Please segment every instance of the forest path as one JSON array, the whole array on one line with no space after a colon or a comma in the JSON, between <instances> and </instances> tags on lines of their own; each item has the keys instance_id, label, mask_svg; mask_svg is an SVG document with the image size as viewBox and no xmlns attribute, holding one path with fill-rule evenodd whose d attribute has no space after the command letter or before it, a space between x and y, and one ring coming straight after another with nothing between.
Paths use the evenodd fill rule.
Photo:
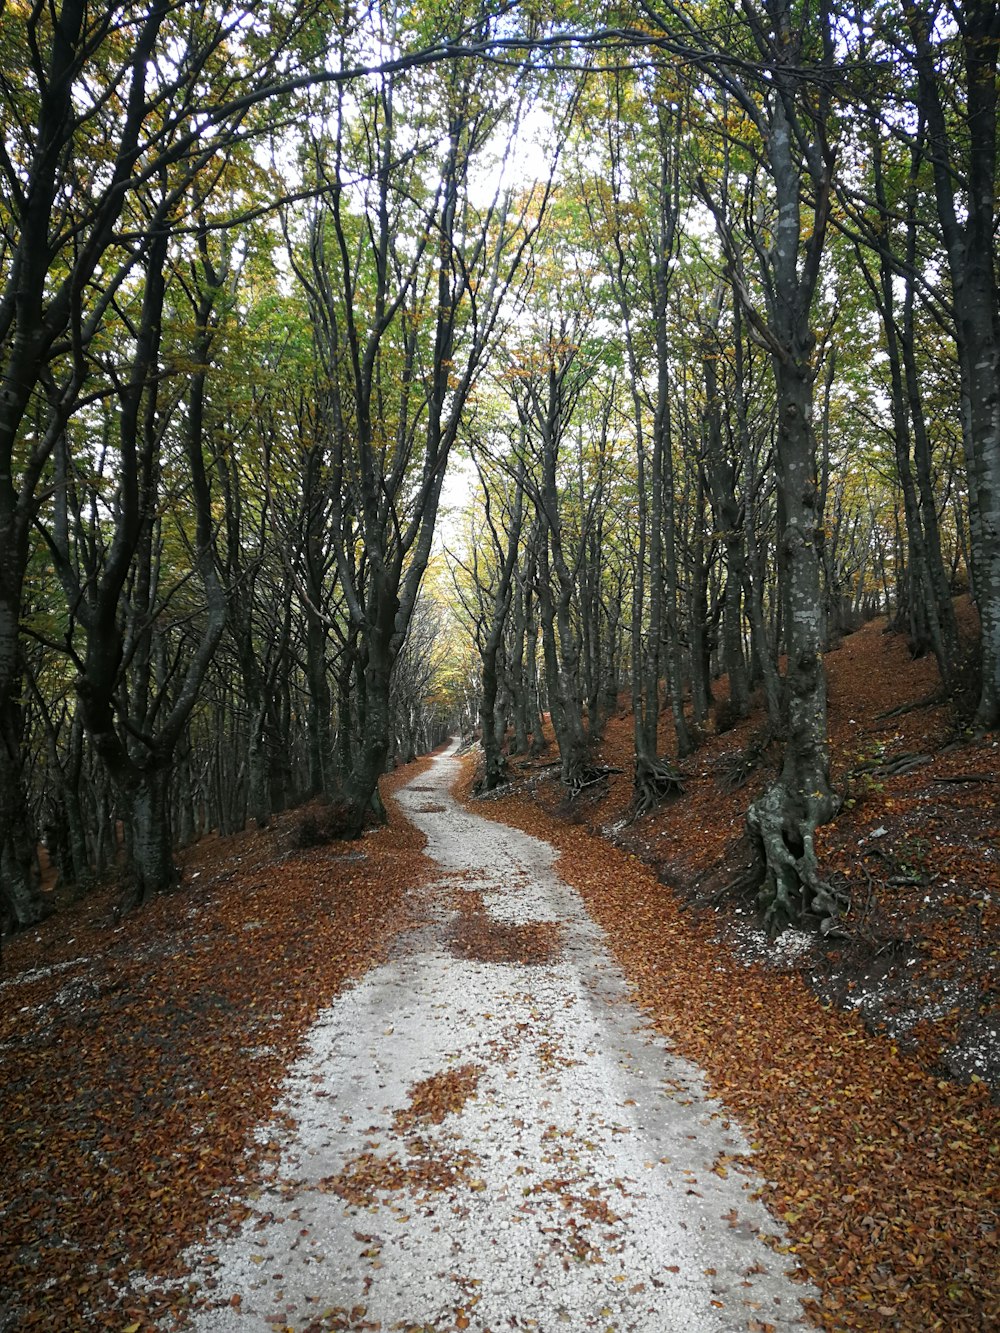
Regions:
<instances>
[{"instance_id":1,"label":"forest path","mask_svg":"<svg viewBox=\"0 0 1000 1333\"><path fill-rule=\"evenodd\" d=\"M397 796L441 870L429 924L407 937L397 956L336 997L308 1033L305 1052L289 1073L282 1124L260 1132L277 1143L272 1174L240 1231L187 1255L208 1302L191 1316L194 1328L223 1332L240 1328L430 1330L614 1330L618 1333L684 1333L801 1327L804 1289L785 1276L786 1261L758 1237L777 1226L753 1195L758 1181L727 1163L747 1148L737 1128L706 1094L698 1069L672 1055L629 1001L627 984L577 895L553 873L554 851L546 843L460 808L448 793L458 767L448 750Z\"/></svg>"}]
</instances>

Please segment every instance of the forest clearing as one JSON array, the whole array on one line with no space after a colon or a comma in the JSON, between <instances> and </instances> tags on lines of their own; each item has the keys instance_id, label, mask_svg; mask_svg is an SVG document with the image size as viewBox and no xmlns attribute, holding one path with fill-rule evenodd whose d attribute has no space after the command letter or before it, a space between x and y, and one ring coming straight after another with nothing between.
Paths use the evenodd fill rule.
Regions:
<instances>
[{"instance_id":1,"label":"forest clearing","mask_svg":"<svg viewBox=\"0 0 1000 1333\"><path fill-rule=\"evenodd\" d=\"M940 704L879 718L890 707L925 700L933 664L910 659L903 640L874 622L829 658L836 771L879 740L884 760L920 751L932 761L859 792L849 819L832 826L823 857L854 875L870 870L841 940L802 936L749 956L744 902L698 907L664 880L671 866L690 881L718 857L730 838L719 765L747 739L729 732L708 744L684 796L624 830L619 827L628 784L572 810L552 775L469 807L545 838L557 851L556 873L577 891L666 1051L644 1055L641 1110L618 1111L656 1123L666 1101L691 1102L690 1069L700 1068L721 1124L746 1137L769 1216L768 1271L798 1270L809 1320L826 1329L990 1329L998 1320L998 891L992 739L955 739ZM523 874L507 875L502 832L486 877L442 872L433 846L403 816L441 819L442 799L428 784L426 759L399 769L384 785L392 820L357 843L290 848L288 826L204 840L189 851L179 889L115 923L116 889L99 892L9 942L0 992L6 1133L0 1195L4 1226L2 1327L47 1329L213 1327L212 1310L260 1309L256 1270L284 1272L273 1240L307 1165L274 1177L297 1123L287 1103L286 1071L300 1063L296 1116L341 1125L337 1081L300 1073L312 1025L337 994L349 1000L367 976L429 945L489 970L520 967L525 991L557 961L573 928L529 900L506 926L487 911L484 896L517 897ZM329 1300L312 1321L272 1318L267 1327L379 1328L365 1295L387 1262L384 1217L377 1228L366 1211L375 1204L408 1214L438 1203L459 1242L466 1224L449 1210L481 1205L470 1234L481 1247L484 1163L408 1154L390 1135L451 1128L510 1054L467 1047L455 1027L429 1067L420 1064L423 1043L385 1008L374 1052L340 1047L339 1081L375 1078L399 1119L355 1146L353 1163L321 1196L349 1221L348 1247L326 1255L324 1276L351 1300ZM553 1328L788 1328L772 1304L727 1279L724 1260L708 1260L693 1274L664 1252L659 1280L676 1283L673 1295L649 1283L621 1309L615 1268L602 1268L610 1288L589 1313L618 1311L593 1325L577 1309ZM468 1260L464 1292L443 1281L450 1315L423 1322L441 1292L404 1279L401 1290L419 1307L393 1311L407 1329L529 1327L531 1300L522 1291L504 1324L477 1319L491 1282ZM742 1188L745 1147L715 1144L698 1125L700 1162L676 1173L690 1203L735 1180ZM495 984L497 1019L530 1034L540 1103L562 1058L539 1005L521 1016L502 985ZM753 1205L749 1193L705 1212L727 1230L743 1225ZM716 1268L688 1322L662 1322L693 1287ZM592 1222L580 1211L557 1234L587 1250ZM606 1220L584 1183L563 1162L565 1190ZM243 1270L226 1265L226 1246L243 1234L252 1242ZM608 761L629 727L625 718L608 728ZM184 1251L200 1242L201 1269L192 1276ZM524 1151L524 1123L500 1141ZM476 774L469 758L460 785L468 793ZM397 805L400 784L410 783L408 808ZM917 856L917 836L940 843Z\"/></svg>"}]
</instances>

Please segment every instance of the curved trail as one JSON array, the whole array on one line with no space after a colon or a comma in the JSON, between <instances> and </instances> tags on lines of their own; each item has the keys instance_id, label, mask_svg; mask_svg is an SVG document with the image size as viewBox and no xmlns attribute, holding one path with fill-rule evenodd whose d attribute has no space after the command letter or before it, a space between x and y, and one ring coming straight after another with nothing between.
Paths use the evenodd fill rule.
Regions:
<instances>
[{"instance_id":1,"label":"curved trail","mask_svg":"<svg viewBox=\"0 0 1000 1333\"><path fill-rule=\"evenodd\" d=\"M433 923L409 937L403 953L334 999L309 1033L306 1052L289 1073L286 1098L289 1129L263 1128L282 1145L272 1176L242 1231L188 1256L207 1303L191 1315L194 1328L221 1332L252 1328L426 1330L615 1330L619 1333L707 1333L804 1326L799 1300L808 1291L783 1274L788 1262L757 1238L777 1225L752 1196L757 1181L725 1163L748 1145L705 1093L698 1070L668 1052L629 1000L626 984L578 897L551 870L555 854L548 844L459 808L447 793L458 767L448 752L398 796L442 871ZM541 941L536 963L475 961L491 926L501 938Z\"/></svg>"}]
</instances>

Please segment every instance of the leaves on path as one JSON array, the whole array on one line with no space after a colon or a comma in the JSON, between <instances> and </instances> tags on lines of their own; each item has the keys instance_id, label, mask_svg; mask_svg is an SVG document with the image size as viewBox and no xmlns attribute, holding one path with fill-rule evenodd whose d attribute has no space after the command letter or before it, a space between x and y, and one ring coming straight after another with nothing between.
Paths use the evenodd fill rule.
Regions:
<instances>
[{"instance_id":1,"label":"leaves on path","mask_svg":"<svg viewBox=\"0 0 1000 1333\"><path fill-rule=\"evenodd\" d=\"M765 1199L791 1235L791 1252L823 1293L817 1317L828 1329L980 1329L1000 1324L1000 1255L996 1219L1000 1199L999 1118L982 1085L961 1086L940 1079L846 1014L822 1007L797 976L781 975L757 966L745 969L721 953L712 924L686 915L647 868L578 828L566 828L521 798L494 805L490 812L556 844L563 853L556 869L583 894L588 909L605 929L639 999L672 1047L707 1069L713 1091L737 1116L757 1148L755 1168L774 1182Z\"/></svg>"},{"instance_id":2,"label":"leaves on path","mask_svg":"<svg viewBox=\"0 0 1000 1333\"><path fill-rule=\"evenodd\" d=\"M6 1131L0 1144L0 1325L65 1333L67 1329L149 1327L152 1315L177 1313L188 1299L177 1257L215 1215L239 1223L246 1207L227 1204L227 1191L275 1158L278 1143L256 1144L252 1131L274 1111L286 1071L316 1013L349 980L384 958L396 935L414 923L414 890L426 880L432 864L421 854L425 839L396 813L391 827L368 833L359 847L339 844L284 855L285 828L201 841L187 856L182 888L113 926L113 893L88 897L76 909L8 942L0 994L0 1088ZM160 1276L162 1287L139 1303L121 1291L135 1269ZM423 760L387 780L385 794L427 765Z\"/></svg>"},{"instance_id":3,"label":"leaves on path","mask_svg":"<svg viewBox=\"0 0 1000 1333\"><path fill-rule=\"evenodd\" d=\"M336 1175L322 1179L316 1187L322 1192L334 1192L350 1204L366 1207L378 1203L380 1194L405 1192L416 1202L426 1201L429 1196L463 1186L475 1189L478 1183L474 1173L479 1160L472 1151L464 1148L446 1149L440 1144L414 1136L407 1140L405 1160L395 1149L381 1154L374 1150L368 1150L350 1159Z\"/></svg>"},{"instance_id":4,"label":"leaves on path","mask_svg":"<svg viewBox=\"0 0 1000 1333\"><path fill-rule=\"evenodd\" d=\"M397 1111L394 1116L394 1126L398 1132L404 1133L420 1122L439 1124L450 1114L458 1113L469 1099L474 1096L483 1070L482 1066L469 1063L427 1077L414 1084L409 1091L409 1107Z\"/></svg>"},{"instance_id":5,"label":"leaves on path","mask_svg":"<svg viewBox=\"0 0 1000 1333\"><path fill-rule=\"evenodd\" d=\"M657 1026L674 1047L706 1068L714 1091L754 1139L771 1209L787 1234L773 1243L804 1268L821 1293L815 1319L827 1329L968 1331L1000 1326L1000 1123L982 1082L959 1086L936 1063L997 1009L997 817L993 737L941 748L950 722L943 707L930 706L885 716L903 699L929 696L930 666L907 661L898 642L869 626L829 659L835 773L850 780L853 804L821 836L824 865L855 888L848 938L822 953L830 996L850 1002L897 984L901 1004L926 996L929 1020L903 1040L869 1033L861 1014L822 1006L793 966L742 965L719 945L723 914L695 915L635 857L553 817L530 798L505 796L475 806L550 839L563 851L559 872L580 890ZM249 1213L228 1191L252 1184L281 1149L251 1133L274 1112L287 1066L315 1014L349 978L365 971L415 919L414 889L428 877L422 837L398 818L348 851L337 845L283 854L280 831L206 840L188 856L182 889L114 927L108 893L9 942L0 992L0 1087L7 1131L0 1149L0 1324L59 1333L71 1328L150 1329L152 1317L180 1315L198 1293L187 1288L178 1255L215 1217L238 1225ZM748 745L757 722L751 718L685 761L686 795L623 832L636 852L689 878L720 857L737 834L759 769L739 791L725 790L717 760ZM454 1158L424 1130L475 1094L475 1070L465 1065L413 1086L400 1151L371 1149L328 1184L366 1200L379 1190L476 1188L475 1161ZM454 888L450 945L464 957L531 964L559 956L560 928L550 923L496 928L476 890ZM613 775L603 804L575 805L575 817L610 820L629 803L628 775ZM609 728L604 760L627 767L631 721L624 716ZM144 1268L161 1281L141 1302L121 1293L130 1273ZM571 1181L572 1215L585 1220L604 1205ZM366 1313L333 1310L323 1327L364 1328ZM932 763L899 767L900 755L932 753Z\"/></svg>"},{"instance_id":6,"label":"leaves on path","mask_svg":"<svg viewBox=\"0 0 1000 1333\"><path fill-rule=\"evenodd\" d=\"M473 1173L480 1160L471 1150L450 1146L417 1133L421 1126L440 1125L450 1114L456 1114L475 1093L483 1070L481 1066L470 1063L430 1075L416 1083L409 1089L409 1106L395 1111L392 1130L402 1141L399 1148L380 1153L378 1143L372 1143L361 1153L350 1159L336 1175L322 1179L315 1188L337 1194L353 1205L367 1207L378 1203L380 1194L406 1192L415 1202L424 1202L430 1195L465 1187L477 1191L483 1184Z\"/></svg>"},{"instance_id":7,"label":"leaves on path","mask_svg":"<svg viewBox=\"0 0 1000 1333\"><path fill-rule=\"evenodd\" d=\"M473 807L477 813L509 822L559 847L558 872L580 891L655 1025L672 1047L707 1070L711 1089L744 1126L756 1149L753 1165L772 1182L765 1199L788 1236L772 1240L820 1289L815 1321L828 1330L965 1331L1000 1327L1000 1113L982 1080L962 1085L942 1075L941 1057L966 1022L996 1015L1000 888L996 859L997 817L990 784L938 781L952 775L996 770L995 737L945 748L950 721L939 705L879 717L902 700L927 698L933 686L933 663L909 661L902 642L872 624L828 658L835 771L842 781L861 753L934 752L934 761L864 789L836 823L820 831L825 867L863 886L846 921L853 938L828 944L831 976L846 975L834 955L868 958L875 984L891 971L907 1004L926 994L932 1019L905 1042L869 1031L861 1014L824 1005L792 964L744 963L722 945L723 914L687 911L682 898L659 880L688 882L724 855L739 833L752 786L728 793L719 783L718 757L746 746L760 720L750 719L685 760L686 795L625 831L619 819L630 799L628 777L614 778L606 800L574 810L575 825L555 816L565 800L556 783L536 783ZM894 870L880 875L865 919L864 856L872 846L890 848ZM631 718L612 721L600 756L607 763L629 763ZM588 818L633 849L631 855L581 826ZM860 972L856 983L842 982L848 1001L866 985ZM746 916L730 924L733 941L746 936Z\"/></svg>"},{"instance_id":8,"label":"leaves on path","mask_svg":"<svg viewBox=\"0 0 1000 1333\"><path fill-rule=\"evenodd\" d=\"M447 929L445 944L455 957L478 962L536 966L552 963L561 949L562 931L558 923L544 922L510 923L499 920L486 909L481 891L460 888L452 894L452 904L459 914Z\"/></svg>"}]
</instances>

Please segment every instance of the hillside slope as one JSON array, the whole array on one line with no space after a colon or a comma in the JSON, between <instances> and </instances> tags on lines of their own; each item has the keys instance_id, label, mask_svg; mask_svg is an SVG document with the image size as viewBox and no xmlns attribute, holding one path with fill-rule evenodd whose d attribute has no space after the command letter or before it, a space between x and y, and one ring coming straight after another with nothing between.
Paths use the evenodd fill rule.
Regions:
<instances>
[{"instance_id":1,"label":"hillside slope","mask_svg":"<svg viewBox=\"0 0 1000 1333\"><path fill-rule=\"evenodd\" d=\"M697 751L680 764L685 793L633 823L630 818L633 740L631 711L623 707L608 723L596 754L598 762L622 770L570 801L542 756L536 761L511 760L515 791L528 786L542 808L609 838L651 866L664 884L697 911L711 910L720 933L741 957L796 966L821 998L860 1011L868 1023L912 1045L920 1041L943 1072L964 1082L977 1077L1000 1090L1000 814L997 810L1000 740L995 734L979 738L958 731L953 709L940 700L935 662L910 657L904 638L878 619L851 636L826 657L833 778L846 800L838 819L818 832L822 871L851 898L838 937L823 943L809 933L788 931L772 949L758 928L754 898L727 893L746 861L744 817L747 806L767 780L779 752L775 744L763 749L765 718L758 712L724 733L705 735ZM669 717L661 722L662 753L671 753L673 734ZM966 633L974 631L968 603L958 605ZM724 680L716 682L717 706L727 698Z\"/></svg>"},{"instance_id":2,"label":"hillside slope","mask_svg":"<svg viewBox=\"0 0 1000 1333\"><path fill-rule=\"evenodd\" d=\"M628 824L631 719L624 713L609 724L600 759L626 770L577 800L567 802L545 758L515 767L516 781L474 807L545 838L560 848L559 873L579 890L654 1024L677 1051L707 1069L710 1086L750 1134L755 1168L771 1179L765 1200L793 1237L790 1248L820 1294L812 1315L827 1330L982 1330L1000 1327L1000 1114L989 1090L997 1087L998 913L995 738L956 738L947 708L907 706L931 695L934 664L909 661L903 642L875 623L853 636L828 660L836 774L849 787L851 803L823 835L825 869L852 888L843 939L825 941L789 930L771 947L757 926L752 904L705 887L726 879L704 873L733 867L744 809L765 769L736 791L725 790L730 761L754 736L755 720L707 741L683 766L687 793L639 822Z\"/></svg>"}]
</instances>

